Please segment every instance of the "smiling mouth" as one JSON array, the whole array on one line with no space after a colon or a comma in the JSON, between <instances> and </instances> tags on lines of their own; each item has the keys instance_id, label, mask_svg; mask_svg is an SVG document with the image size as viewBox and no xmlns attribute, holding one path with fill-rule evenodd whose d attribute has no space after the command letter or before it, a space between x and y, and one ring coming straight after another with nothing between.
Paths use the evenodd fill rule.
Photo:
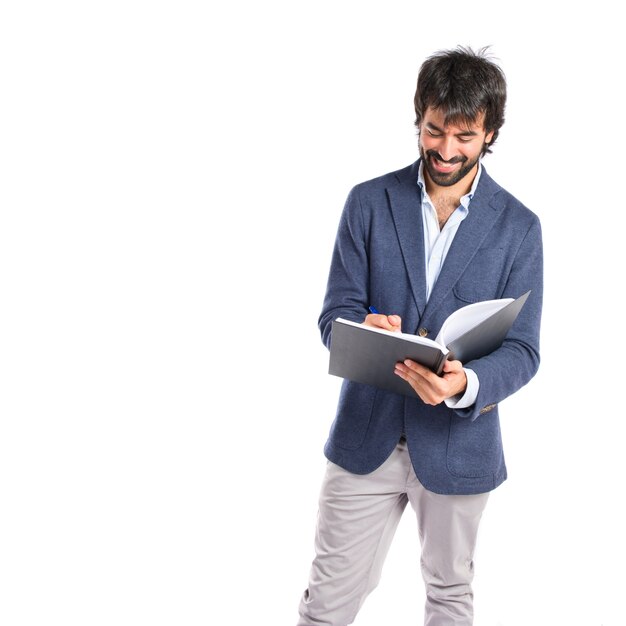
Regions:
<instances>
[{"instance_id":1,"label":"smiling mouth","mask_svg":"<svg viewBox=\"0 0 626 626\"><path fill-rule=\"evenodd\" d=\"M434 168L438 171L442 173L447 173L451 172L457 168L461 162L461 161L444 162L440 160L433 156L431 156L431 162Z\"/></svg>"},{"instance_id":2,"label":"smiling mouth","mask_svg":"<svg viewBox=\"0 0 626 626\"><path fill-rule=\"evenodd\" d=\"M437 172L441 174L448 174L458 169L457 166L462 167L464 163L467 159L460 155L455 156L447 161L443 159L439 153L435 150L426 150L426 155L429 159L432 168Z\"/></svg>"}]
</instances>

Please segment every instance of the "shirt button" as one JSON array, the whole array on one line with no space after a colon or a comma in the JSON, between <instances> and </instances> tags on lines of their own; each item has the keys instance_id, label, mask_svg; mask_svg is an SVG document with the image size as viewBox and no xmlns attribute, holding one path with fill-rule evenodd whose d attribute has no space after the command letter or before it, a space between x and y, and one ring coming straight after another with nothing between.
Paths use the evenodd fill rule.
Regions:
<instances>
[{"instance_id":1,"label":"shirt button","mask_svg":"<svg viewBox=\"0 0 626 626\"><path fill-rule=\"evenodd\" d=\"M418 335L421 337L426 337L428 334L428 330L425 328L422 327L418 329Z\"/></svg>"}]
</instances>

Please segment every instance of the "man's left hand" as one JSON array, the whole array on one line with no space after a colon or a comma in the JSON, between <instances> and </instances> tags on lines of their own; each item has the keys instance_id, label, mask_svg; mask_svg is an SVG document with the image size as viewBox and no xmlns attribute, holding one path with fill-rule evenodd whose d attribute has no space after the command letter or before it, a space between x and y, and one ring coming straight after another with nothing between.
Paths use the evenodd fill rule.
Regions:
<instances>
[{"instance_id":1,"label":"man's left hand","mask_svg":"<svg viewBox=\"0 0 626 626\"><path fill-rule=\"evenodd\" d=\"M424 403L431 405L438 405L446 399L464 393L467 385L467 378L460 361L456 360L444 362L443 375L439 376L427 368L413 361L408 360L396 364L395 373L408 382Z\"/></svg>"}]
</instances>

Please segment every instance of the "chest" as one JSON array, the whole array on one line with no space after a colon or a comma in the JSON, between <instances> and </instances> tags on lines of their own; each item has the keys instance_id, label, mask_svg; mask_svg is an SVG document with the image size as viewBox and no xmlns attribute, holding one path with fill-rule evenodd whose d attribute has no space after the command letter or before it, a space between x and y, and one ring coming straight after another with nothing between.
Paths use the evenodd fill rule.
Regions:
<instances>
[{"instance_id":1,"label":"chest","mask_svg":"<svg viewBox=\"0 0 626 626\"><path fill-rule=\"evenodd\" d=\"M449 218L455 210L459 207L460 199L452 196L441 196L437 198L431 198L437 217L440 231L444 227Z\"/></svg>"}]
</instances>

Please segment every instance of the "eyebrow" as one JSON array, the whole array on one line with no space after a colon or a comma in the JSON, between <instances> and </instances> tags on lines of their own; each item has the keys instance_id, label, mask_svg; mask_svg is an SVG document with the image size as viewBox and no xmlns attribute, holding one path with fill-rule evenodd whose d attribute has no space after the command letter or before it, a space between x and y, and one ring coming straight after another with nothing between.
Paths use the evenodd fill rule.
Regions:
<instances>
[{"instance_id":1,"label":"eyebrow","mask_svg":"<svg viewBox=\"0 0 626 626\"><path fill-rule=\"evenodd\" d=\"M466 130L455 134L457 136L477 136L478 134L477 132L470 130ZM432 130L442 133L445 131L431 122L427 122L426 127Z\"/></svg>"}]
</instances>

